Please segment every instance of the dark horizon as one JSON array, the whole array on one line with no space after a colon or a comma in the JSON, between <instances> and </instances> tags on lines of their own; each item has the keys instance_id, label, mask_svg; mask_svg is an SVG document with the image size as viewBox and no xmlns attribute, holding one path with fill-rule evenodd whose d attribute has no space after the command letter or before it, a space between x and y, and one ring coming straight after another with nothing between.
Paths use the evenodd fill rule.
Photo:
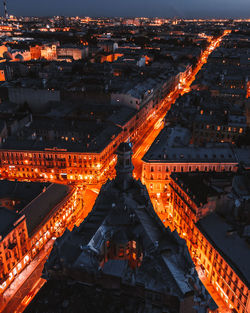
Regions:
<instances>
[{"instance_id":1,"label":"dark horizon","mask_svg":"<svg viewBox=\"0 0 250 313\"><path fill-rule=\"evenodd\" d=\"M53 0L53 2L49 0L44 0L39 3L34 3L34 0L26 0L22 2L19 0L7 0L7 5L9 14L20 16L37 16L41 17L50 16L81 16L104 17L143 17L176 18L191 19L195 18L212 19L218 19L243 18L245 19L250 18L250 0L220 0L219 5L216 0L211 0L203 4L197 0L184 0L154 0L129 0L118 3L118 0L107 0L105 3L100 0L85 1L81 0ZM3 5L1 0L0 5L0 15L3 15Z\"/></svg>"}]
</instances>

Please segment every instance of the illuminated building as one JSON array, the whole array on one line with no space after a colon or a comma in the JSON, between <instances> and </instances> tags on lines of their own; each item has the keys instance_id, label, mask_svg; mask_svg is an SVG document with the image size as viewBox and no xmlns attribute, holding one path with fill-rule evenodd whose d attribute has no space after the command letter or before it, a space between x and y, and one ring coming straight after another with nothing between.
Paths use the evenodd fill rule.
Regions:
<instances>
[{"instance_id":1,"label":"illuminated building","mask_svg":"<svg viewBox=\"0 0 250 313\"><path fill-rule=\"evenodd\" d=\"M0 57L3 58L4 58L5 53L8 52L8 47L7 49L6 45L1 45L0 48Z\"/></svg>"},{"instance_id":2,"label":"illuminated building","mask_svg":"<svg viewBox=\"0 0 250 313\"><path fill-rule=\"evenodd\" d=\"M13 27L10 25L0 25L0 31L9 32L13 31Z\"/></svg>"},{"instance_id":3,"label":"illuminated building","mask_svg":"<svg viewBox=\"0 0 250 313\"><path fill-rule=\"evenodd\" d=\"M91 212L80 226L71 232L67 232L57 240L45 266L44 275L48 280L40 297L47 301L38 301L46 305L37 305L35 310L48 311L61 298L67 299L68 307L72 313L79 310L71 299L69 293L60 291L62 287L49 289L60 279L60 286L74 285L79 282L91 289L97 285L102 295L110 291L121 299L125 296L127 306L131 306L131 313L136 306L132 306L134 299L138 304L138 308L142 312L146 312L146 307L151 308L150 312L164 311L179 312L214 312L218 309L199 280L186 246L184 240L180 239L176 233L171 233L170 229L166 229L154 211L147 191L140 181L133 179L132 173L133 167L131 160L132 152L131 146L127 143L122 143L118 148L117 153L116 178L103 186ZM88 302L91 306L91 311L95 312L96 306L101 304L105 310L109 307L109 312L115 312L112 308L112 301L106 298L106 302L101 295L97 304L90 295ZM78 286L73 291L84 299L85 295L84 290ZM120 313L120 308L115 311ZM200 297L202 291L202 302ZM52 291L53 297L50 296Z\"/></svg>"},{"instance_id":4,"label":"illuminated building","mask_svg":"<svg viewBox=\"0 0 250 313\"><path fill-rule=\"evenodd\" d=\"M49 240L62 234L68 226L71 230L78 217L82 212L83 207L82 192L81 187L73 187L64 185L44 183L32 183L8 181L2 180L0 183L0 228L0 266L0 296L12 282L20 273L34 258Z\"/></svg>"},{"instance_id":5,"label":"illuminated building","mask_svg":"<svg viewBox=\"0 0 250 313\"><path fill-rule=\"evenodd\" d=\"M5 71L4 70L0 70L0 82L2 82L6 80L5 73Z\"/></svg>"},{"instance_id":6,"label":"illuminated building","mask_svg":"<svg viewBox=\"0 0 250 313\"><path fill-rule=\"evenodd\" d=\"M124 55L125 54L119 53L111 53L113 54L102 55L101 57L101 61L100 61L101 63L106 62L112 62L116 61L116 60Z\"/></svg>"},{"instance_id":7,"label":"illuminated building","mask_svg":"<svg viewBox=\"0 0 250 313\"><path fill-rule=\"evenodd\" d=\"M5 144L2 145L1 154L2 176L24 179L30 179L75 181L83 181L91 183L96 183L100 180L105 179L106 172L109 168L110 164L115 160L113 154L117 146L122 139L123 133L121 128L115 125L108 123L98 123L94 121L78 121L37 119L30 125L29 129L25 128L20 131L18 140L14 138L9 137Z\"/></svg>"},{"instance_id":8,"label":"illuminated building","mask_svg":"<svg viewBox=\"0 0 250 313\"><path fill-rule=\"evenodd\" d=\"M57 47L56 45L52 45L50 46L43 46L41 50L41 56L42 60L43 58L50 61L58 59L57 58Z\"/></svg>"},{"instance_id":9,"label":"illuminated building","mask_svg":"<svg viewBox=\"0 0 250 313\"><path fill-rule=\"evenodd\" d=\"M18 50L20 51L15 51L11 53L11 54L13 61L17 62L30 61L31 59L30 51L25 51L27 50L22 51Z\"/></svg>"},{"instance_id":10,"label":"illuminated building","mask_svg":"<svg viewBox=\"0 0 250 313\"><path fill-rule=\"evenodd\" d=\"M162 193L168 190L171 172L212 171L234 171L237 169L237 165L241 156L236 156L235 153L239 153L240 149L235 151L230 145L225 143L215 144L211 143L201 147L195 146L188 144L191 137L190 132L186 129L178 126L174 128L167 127L163 129L143 158L142 181L147 187L150 194Z\"/></svg>"},{"instance_id":11,"label":"illuminated building","mask_svg":"<svg viewBox=\"0 0 250 313\"><path fill-rule=\"evenodd\" d=\"M193 123L193 129L192 142L196 144L202 144L207 141L214 142L228 142L235 143L240 136L245 133L247 124L246 123L246 117L243 115L238 116L229 113L224 115L217 115L212 113L212 112L208 114L204 114L204 110L201 110L201 114L197 115Z\"/></svg>"},{"instance_id":12,"label":"illuminated building","mask_svg":"<svg viewBox=\"0 0 250 313\"><path fill-rule=\"evenodd\" d=\"M25 266L30 259L29 254L30 243L29 242L28 233L26 223L26 219L24 214L19 215L19 214L4 207L0 207L0 235L0 297L2 293Z\"/></svg>"},{"instance_id":13,"label":"illuminated building","mask_svg":"<svg viewBox=\"0 0 250 313\"><path fill-rule=\"evenodd\" d=\"M26 127L21 128L15 136L9 136L6 141L2 143L0 151L1 159L1 173L2 177L11 178L49 181L79 181L94 184L105 181L110 175L109 170L113 171L115 157L114 152L121 142L130 138L132 141L144 136L146 127L151 123L157 112L161 107L162 102L156 97L152 98L151 105L146 104L137 112L131 108L121 107L105 121L80 119L36 118ZM14 93L13 97L17 98L18 93ZM37 106L39 109L40 105L38 102Z\"/></svg>"},{"instance_id":14,"label":"illuminated building","mask_svg":"<svg viewBox=\"0 0 250 313\"><path fill-rule=\"evenodd\" d=\"M79 60L84 58L88 56L88 47L87 45L77 46L57 46L57 44L52 44L54 45L40 45L30 46L30 51L31 59L34 60L44 59L52 61L53 60L59 60L68 59Z\"/></svg>"},{"instance_id":15,"label":"illuminated building","mask_svg":"<svg viewBox=\"0 0 250 313\"><path fill-rule=\"evenodd\" d=\"M88 56L88 46L83 46L79 47L75 46L62 46L57 48L57 59L64 58L71 58L74 60L79 60L84 58Z\"/></svg>"},{"instance_id":16,"label":"illuminated building","mask_svg":"<svg viewBox=\"0 0 250 313\"><path fill-rule=\"evenodd\" d=\"M147 113L149 118L151 113L154 113L154 111L169 94L181 88L185 82L185 80L189 78L190 74L191 67L185 67L184 72L168 73L162 73L160 78L158 80L149 78L135 85L133 84L128 84L118 92L111 92L111 104L114 105L125 106L137 109L139 111L142 107L147 108Z\"/></svg>"},{"instance_id":17,"label":"illuminated building","mask_svg":"<svg viewBox=\"0 0 250 313\"><path fill-rule=\"evenodd\" d=\"M41 59L41 54L42 46L38 45L34 45L36 46L30 46L30 52L32 61L33 60L37 60Z\"/></svg>"},{"instance_id":18,"label":"illuminated building","mask_svg":"<svg viewBox=\"0 0 250 313\"><path fill-rule=\"evenodd\" d=\"M236 312L245 313L250 312L250 276L249 269L250 249L248 244L249 236L249 199L249 174L236 174L231 172L217 173L213 172L209 173L174 173L171 175L170 190L170 203L169 208L164 217L172 230L176 229L181 237L186 240L191 255L203 280L209 284L208 290L213 292L214 296L219 296L227 309L235 309Z\"/></svg>"}]
</instances>

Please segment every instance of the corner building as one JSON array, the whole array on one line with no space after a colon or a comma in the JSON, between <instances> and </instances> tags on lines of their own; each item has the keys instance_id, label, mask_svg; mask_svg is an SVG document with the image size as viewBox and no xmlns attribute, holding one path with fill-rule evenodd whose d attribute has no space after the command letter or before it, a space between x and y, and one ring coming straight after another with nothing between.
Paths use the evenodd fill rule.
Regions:
<instances>
[{"instance_id":1,"label":"corner building","mask_svg":"<svg viewBox=\"0 0 250 313\"><path fill-rule=\"evenodd\" d=\"M3 293L18 276L22 271L39 253L44 248L46 244L53 244L54 240L53 237L61 236L67 227L72 229L83 208L80 189L70 186L56 184L44 183L18 182L2 180L0 183L0 309L1 307L1 296Z\"/></svg>"}]
</instances>

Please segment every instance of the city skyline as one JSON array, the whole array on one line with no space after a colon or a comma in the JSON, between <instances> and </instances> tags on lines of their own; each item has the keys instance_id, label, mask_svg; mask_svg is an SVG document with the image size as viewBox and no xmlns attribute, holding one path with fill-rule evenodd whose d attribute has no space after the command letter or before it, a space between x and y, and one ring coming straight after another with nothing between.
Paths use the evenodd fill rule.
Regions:
<instances>
[{"instance_id":1,"label":"city skyline","mask_svg":"<svg viewBox=\"0 0 250 313\"><path fill-rule=\"evenodd\" d=\"M105 3L100 0L95 0L83 3L83 0L74 0L70 1L62 0L56 0L52 3L48 0L44 0L41 4L30 0L26 0L24 3L17 0L7 1L8 10L10 14L21 16L41 16L64 15L70 16L74 15L85 16L112 16L131 17L138 16L153 17L153 16L170 18L174 17L183 18L249 18L250 6L250 2L247 0L241 0L237 1L233 0L220 0L219 4L214 0L205 3L205 1L191 0L187 1L183 0L172 1L157 0L154 2L151 0L139 0L135 1L129 0L125 2L117 2L113 0L109 0ZM3 4L0 8L3 16Z\"/></svg>"}]
</instances>

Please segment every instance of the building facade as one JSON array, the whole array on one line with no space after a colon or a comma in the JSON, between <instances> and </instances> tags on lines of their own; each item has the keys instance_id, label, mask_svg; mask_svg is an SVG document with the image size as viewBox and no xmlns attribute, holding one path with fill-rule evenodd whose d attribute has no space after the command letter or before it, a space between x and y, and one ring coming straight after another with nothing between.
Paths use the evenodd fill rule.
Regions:
<instances>
[{"instance_id":1,"label":"building facade","mask_svg":"<svg viewBox=\"0 0 250 313\"><path fill-rule=\"evenodd\" d=\"M20 272L27 264L30 260L29 249L30 251L30 243L27 228L25 215L20 215L3 207L0 208L1 223L4 222L1 226L0 247L0 295L9 285Z\"/></svg>"},{"instance_id":2,"label":"building facade","mask_svg":"<svg viewBox=\"0 0 250 313\"><path fill-rule=\"evenodd\" d=\"M5 222L1 225L0 248L0 295L6 290L13 281L22 271L38 254L45 246L50 241L63 234L66 228L72 229L83 210L83 192L81 187L72 187L64 185L52 184L29 183L1 181L1 186L7 192L5 197L1 192L1 205L7 206L0 208L1 221ZM27 201L22 197L22 192L25 197L30 199ZM27 190L33 196L31 197L27 196Z\"/></svg>"},{"instance_id":3,"label":"building facade","mask_svg":"<svg viewBox=\"0 0 250 313\"><path fill-rule=\"evenodd\" d=\"M170 199L168 209L163 215L172 230L176 230L181 237L186 240L191 256L199 271L201 276L210 284L217 294L229 309L242 313L246 313L250 312L250 290L248 265L250 254L250 250L245 238L240 237L233 228L223 219L214 212L221 209L230 211L232 204L226 196L228 188L231 188L230 183L234 174L230 172L224 173L172 173L170 181ZM204 183L204 176L208 180ZM214 178L209 179L209 175Z\"/></svg>"}]
</instances>

